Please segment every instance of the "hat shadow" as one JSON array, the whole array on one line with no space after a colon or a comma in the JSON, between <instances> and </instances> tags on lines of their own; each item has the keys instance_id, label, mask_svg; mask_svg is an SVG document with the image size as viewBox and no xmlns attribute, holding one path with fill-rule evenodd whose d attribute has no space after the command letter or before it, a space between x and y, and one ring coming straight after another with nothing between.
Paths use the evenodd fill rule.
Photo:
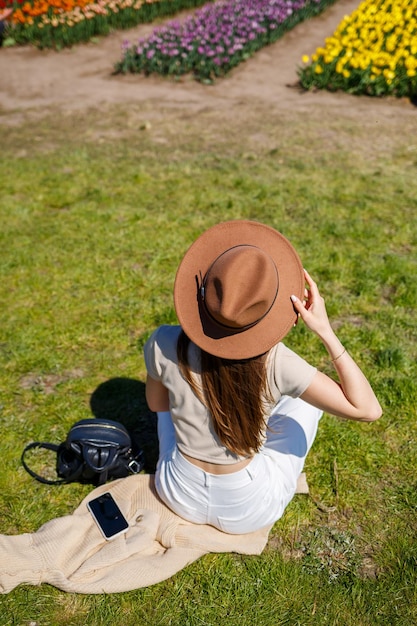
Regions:
<instances>
[{"instance_id":1,"label":"hat shadow","mask_svg":"<svg viewBox=\"0 0 417 626\"><path fill-rule=\"evenodd\" d=\"M96 418L113 420L122 423L130 433L133 444L142 449L145 455L145 471L154 474L158 457L159 448L157 432L157 419L155 413L151 412L147 405L145 395L145 384L138 380L121 377L114 377L100 384L93 392L90 398L90 407L93 414Z\"/></svg>"}]
</instances>

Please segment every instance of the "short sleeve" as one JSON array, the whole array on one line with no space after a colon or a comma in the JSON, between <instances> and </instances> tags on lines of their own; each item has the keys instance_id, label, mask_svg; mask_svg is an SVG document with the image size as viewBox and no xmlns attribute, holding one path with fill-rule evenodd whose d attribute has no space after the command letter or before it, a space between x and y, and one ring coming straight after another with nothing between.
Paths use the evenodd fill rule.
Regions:
<instances>
[{"instance_id":1,"label":"short sleeve","mask_svg":"<svg viewBox=\"0 0 417 626\"><path fill-rule=\"evenodd\" d=\"M152 334L145 344L144 349L144 358L147 371L150 377L156 380L162 381L164 375L164 371L168 362L177 362L176 351L178 337L181 330L179 326L174 326L164 325L157 328Z\"/></svg>"},{"instance_id":2,"label":"short sleeve","mask_svg":"<svg viewBox=\"0 0 417 626\"><path fill-rule=\"evenodd\" d=\"M268 379L273 395L278 391L279 395L287 395L293 397L298 397L304 393L312 381L318 369L311 365L301 357L280 342L269 354L268 367Z\"/></svg>"},{"instance_id":3,"label":"short sleeve","mask_svg":"<svg viewBox=\"0 0 417 626\"><path fill-rule=\"evenodd\" d=\"M154 331L145 344L144 349L144 356L147 372L151 378L157 380L161 380L161 372L160 365L158 368L157 361L155 355L157 344L157 340L158 334L160 329L159 328Z\"/></svg>"}]
</instances>

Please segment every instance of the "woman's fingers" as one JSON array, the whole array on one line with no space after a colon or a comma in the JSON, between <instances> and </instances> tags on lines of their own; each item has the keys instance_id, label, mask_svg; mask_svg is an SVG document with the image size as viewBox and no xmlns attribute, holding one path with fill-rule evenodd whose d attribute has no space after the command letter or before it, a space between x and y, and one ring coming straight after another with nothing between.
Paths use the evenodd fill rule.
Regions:
<instances>
[{"instance_id":1,"label":"woman's fingers","mask_svg":"<svg viewBox=\"0 0 417 626\"><path fill-rule=\"evenodd\" d=\"M307 287L304 294L304 302L294 296L291 296L294 308L297 313L310 330L319 334L327 330L329 322L324 300L321 296L317 285L308 272L304 270Z\"/></svg>"},{"instance_id":2,"label":"woman's fingers","mask_svg":"<svg viewBox=\"0 0 417 626\"><path fill-rule=\"evenodd\" d=\"M306 281L308 285L310 293L314 296L319 295L319 291L317 285L317 284L306 270L304 268L304 273Z\"/></svg>"},{"instance_id":3,"label":"woman's fingers","mask_svg":"<svg viewBox=\"0 0 417 626\"><path fill-rule=\"evenodd\" d=\"M293 295L291 295L291 300L293 304L293 306L296 312L302 317L306 309L305 310L305 305L297 296Z\"/></svg>"}]
</instances>

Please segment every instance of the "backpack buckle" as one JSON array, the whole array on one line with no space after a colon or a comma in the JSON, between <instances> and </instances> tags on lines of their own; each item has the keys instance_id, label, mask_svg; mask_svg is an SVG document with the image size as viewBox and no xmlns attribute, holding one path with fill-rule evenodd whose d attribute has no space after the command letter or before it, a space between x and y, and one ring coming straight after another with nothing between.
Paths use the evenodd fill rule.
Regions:
<instances>
[{"instance_id":1,"label":"backpack buckle","mask_svg":"<svg viewBox=\"0 0 417 626\"><path fill-rule=\"evenodd\" d=\"M143 468L142 464L141 464L137 461L134 459L128 463L128 466L130 470L133 474L138 474Z\"/></svg>"}]
</instances>

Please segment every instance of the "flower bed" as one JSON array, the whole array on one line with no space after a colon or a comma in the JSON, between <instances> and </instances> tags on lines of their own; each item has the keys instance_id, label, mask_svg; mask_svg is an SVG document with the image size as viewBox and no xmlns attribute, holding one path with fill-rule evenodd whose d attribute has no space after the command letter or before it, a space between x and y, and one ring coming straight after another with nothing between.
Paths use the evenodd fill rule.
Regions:
<instances>
[{"instance_id":1,"label":"flower bed","mask_svg":"<svg viewBox=\"0 0 417 626\"><path fill-rule=\"evenodd\" d=\"M373 96L394 95L400 97L407 96L413 99L417 98L417 0L365 0L351 15L344 18L333 35L326 40L324 46L317 49L310 59L306 57L302 60L310 65L299 69L300 83L307 89L316 88L332 90L342 90L355 94L365 94Z\"/></svg>"},{"instance_id":2,"label":"flower bed","mask_svg":"<svg viewBox=\"0 0 417 626\"><path fill-rule=\"evenodd\" d=\"M41 48L52 47L59 49L80 42L89 41L92 37L107 34L113 29L123 29L132 27L140 23L151 22L158 18L176 13L181 10L200 6L207 0L25 0L20 0L20 4L13 14L8 34L12 42L19 44L31 43Z\"/></svg>"},{"instance_id":3,"label":"flower bed","mask_svg":"<svg viewBox=\"0 0 417 626\"><path fill-rule=\"evenodd\" d=\"M122 58L115 68L118 73L139 72L179 76L191 72L197 80L210 82L217 77L222 76L261 48L275 41L299 22L320 12L336 0L221 0L213 4L208 4L182 23L174 20L163 27L156 28L151 36L134 45L127 43L124 47Z\"/></svg>"}]
</instances>

